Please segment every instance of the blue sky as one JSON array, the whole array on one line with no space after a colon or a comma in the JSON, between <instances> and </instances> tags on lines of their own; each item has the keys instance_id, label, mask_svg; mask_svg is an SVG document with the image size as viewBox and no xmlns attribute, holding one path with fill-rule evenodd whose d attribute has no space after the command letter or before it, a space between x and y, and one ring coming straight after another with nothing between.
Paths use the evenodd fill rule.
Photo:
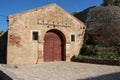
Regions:
<instances>
[{"instance_id":1,"label":"blue sky","mask_svg":"<svg viewBox=\"0 0 120 80\"><path fill-rule=\"evenodd\" d=\"M0 30L7 30L7 16L13 14L25 11L26 10L32 9L35 8L49 4L54 3L58 4L60 6L68 12L70 13L74 12L81 11L91 6L97 6L102 5L100 4L104 1L102 0L0 0Z\"/></svg>"}]
</instances>

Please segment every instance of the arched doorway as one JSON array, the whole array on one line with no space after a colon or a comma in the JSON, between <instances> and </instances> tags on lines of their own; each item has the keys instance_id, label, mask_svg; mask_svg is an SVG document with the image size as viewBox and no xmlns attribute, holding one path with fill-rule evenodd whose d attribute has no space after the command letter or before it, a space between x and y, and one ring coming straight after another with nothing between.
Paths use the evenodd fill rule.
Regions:
<instances>
[{"instance_id":1,"label":"arched doorway","mask_svg":"<svg viewBox=\"0 0 120 80\"><path fill-rule=\"evenodd\" d=\"M65 55L66 49L66 45L65 47L66 42L65 37L62 32L61 32L58 30L52 30L48 31L45 35L44 40L45 41L44 44L44 61L62 61L66 60L66 53Z\"/></svg>"}]
</instances>

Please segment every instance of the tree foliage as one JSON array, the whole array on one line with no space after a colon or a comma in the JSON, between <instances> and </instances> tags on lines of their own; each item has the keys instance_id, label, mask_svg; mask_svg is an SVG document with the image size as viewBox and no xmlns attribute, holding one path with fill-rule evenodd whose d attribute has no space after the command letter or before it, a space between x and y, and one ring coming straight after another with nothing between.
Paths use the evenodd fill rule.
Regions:
<instances>
[{"instance_id":1,"label":"tree foliage","mask_svg":"<svg viewBox=\"0 0 120 80\"><path fill-rule=\"evenodd\" d=\"M120 8L120 0L103 0L103 4L101 5L106 6L119 6Z\"/></svg>"}]
</instances>

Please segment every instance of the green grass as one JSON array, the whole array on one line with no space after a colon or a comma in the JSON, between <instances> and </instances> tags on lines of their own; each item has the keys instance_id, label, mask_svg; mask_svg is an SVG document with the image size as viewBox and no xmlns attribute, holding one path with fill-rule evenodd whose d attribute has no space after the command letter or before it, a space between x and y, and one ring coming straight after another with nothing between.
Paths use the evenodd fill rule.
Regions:
<instances>
[{"instance_id":1,"label":"green grass","mask_svg":"<svg viewBox=\"0 0 120 80\"><path fill-rule=\"evenodd\" d=\"M96 59L109 60L111 59L116 60L120 59L120 55L118 53L114 53L109 55L107 53L106 55L104 54L100 55L102 54L92 55L80 55L79 54L78 59Z\"/></svg>"},{"instance_id":2,"label":"green grass","mask_svg":"<svg viewBox=\"0 0 120 80\"><path fill-rule=\"evenodd\" d=\"M113 46L105 47L98 45L83 45L83 46L81 50L80 55L76 58L81 59L96 59L109 60L109 59L116 60L120 60L120 52L117 50L120 49L120 47L118 46Z\"/></svg>"}]
</instances>

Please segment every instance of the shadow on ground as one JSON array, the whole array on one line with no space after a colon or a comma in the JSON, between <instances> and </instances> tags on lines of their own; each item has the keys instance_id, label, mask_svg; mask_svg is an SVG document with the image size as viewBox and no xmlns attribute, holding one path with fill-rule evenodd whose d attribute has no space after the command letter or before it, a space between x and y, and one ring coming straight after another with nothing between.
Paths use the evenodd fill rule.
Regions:
<instances>
[{"instance_id":1,"label":"shadow on ground","mask_svg":"<svg viewBox=\"0 0 120 80\"><path fill-rule=\"evenodd\" d=\"M76 79L79 80L120 80L120 72L116 72L118 73L114 73L105 75L98 76L96 77L92 77L83 79Z\"/></svg>"},{"instance_id":2,"label":"shadow on ground","mask_svg":"<svg viewBox=\"0 0 120 80\"><path fill-rule=\"evenodd\" d=\"M0 73L0 80L14 80L12 79L7 75L3 72L1 70Z\"/></svg>"}]
</instances>

